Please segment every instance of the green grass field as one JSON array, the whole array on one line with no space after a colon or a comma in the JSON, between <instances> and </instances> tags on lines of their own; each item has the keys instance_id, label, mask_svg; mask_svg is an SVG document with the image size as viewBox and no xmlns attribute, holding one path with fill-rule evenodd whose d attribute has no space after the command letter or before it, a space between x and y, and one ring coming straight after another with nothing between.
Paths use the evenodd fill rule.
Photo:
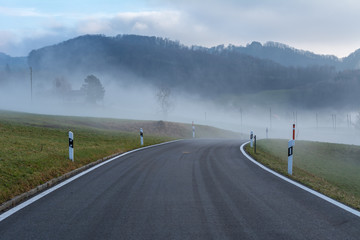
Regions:
<instances>
[{"instance_id":1,"label":"green grass field","mask_svg":"<svg viewBox=\"0 0 360 240\"><path fill-rule=\"evenodd\" d=\"M141 126L144 130L144 146L181 138L190 138L192 134L191 124L187 124L158 121L149 121L127 120L78 117L55 116L0 111L0 204L37 186L87 164L111 155L131 150L140 147L139 130ZM197 126L197 137L238 137L239 134L206 126ZM75 162L71 162L68 158L68 130L74 131L74 144Z\"/></svg>"},{"instance_id":2,"label":"green grass field","mask_svg":"<svg viewBox=\"0 0 360 240\"><path fill-rule=\"evenodd\" d=\"M332 198L342 202L356 209L360 209L360 146L304 141L297 141L294 148L293 173L291 178L304 184L315 190L320 192ZM257 141L257 153L255 154L248 144L244 149L252 155L255 159L274 170L284 175L288 176L287 171L287 140L278 140L273 139L269 140L261 140Z\"/></svg>"},{"instance_id":3,"label":"green grass field","mask_svg":"<svg viewBox=\"0 0 360 240\"><path fill-rule=\"evenodd\" d=\"M74 133L75 160L74 163L68 160L68 129L43 127L23 126L23 125L0 122L0 202L6 201L16 196L65 173L97 160L106 156L127 151L141 146L140 145L138 134L80 128L69 126ZM173 139L169 137L151 136L147 136L145 140L145 145L150 145Z\"/></svg>"}]
</instances>

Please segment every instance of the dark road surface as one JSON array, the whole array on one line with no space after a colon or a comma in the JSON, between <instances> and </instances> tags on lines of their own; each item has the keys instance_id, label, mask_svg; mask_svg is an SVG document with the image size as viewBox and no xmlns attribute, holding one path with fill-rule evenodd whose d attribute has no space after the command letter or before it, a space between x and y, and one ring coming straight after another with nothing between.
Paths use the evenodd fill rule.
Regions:
<instances>
[{"instance_id":1,"label":"dark road surface","mask_svg":"<svg viewBox=\"0 0 360 240\"><path fill-rule=\"evenodd\" d=\"M238 149L242 142L234 140L185 140L132 153L104 165L55 191L0 222L0 239L184 239L349 239L360 239L360 218L298 188L268 173L245 158Z\"/></svg>"}]
</instances>

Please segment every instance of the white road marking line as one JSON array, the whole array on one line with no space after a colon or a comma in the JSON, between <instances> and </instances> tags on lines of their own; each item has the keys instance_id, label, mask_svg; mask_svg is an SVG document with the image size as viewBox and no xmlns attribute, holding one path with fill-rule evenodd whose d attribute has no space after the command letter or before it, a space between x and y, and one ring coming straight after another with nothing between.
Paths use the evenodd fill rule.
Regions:
<instances>
[{"instance_id":1,"label":"white road marking line","mask_svg":"<svg viewBox=\"0 0 360 240\"><path fill-rule=\"evenodd\" d=\"M0 215L0 222L2 221L13 214L45 196L58 189L69 183L86 174L110 162L114 160L122 157L131 153L150 148L175 142L176 142L181 140L173 140L175 141L171 141L154 145L149 146L136 149L126 152L120 155L107 160L99 164L94 166L89 169L82 172L58 184L39 194L20 204L12 208Z\"/></svg>"},{"instance_id":2,"label":"white road marking line","mask_svg":"<svg viewBox=\"0 0 360 240\"><path fill-rule=\"evenodd\" d=\"M276 172L261 164L255 160L244 151L243 147L250 142L246 142L240 146L240 149L244 156L246 156L249 160L263 169L284 180L318 197L336 206L341 208L346 211L351 213L359 217L360 217L360 212L341 203L322 194L305 186L294 181Z\"/></svg>"}]
</instances>

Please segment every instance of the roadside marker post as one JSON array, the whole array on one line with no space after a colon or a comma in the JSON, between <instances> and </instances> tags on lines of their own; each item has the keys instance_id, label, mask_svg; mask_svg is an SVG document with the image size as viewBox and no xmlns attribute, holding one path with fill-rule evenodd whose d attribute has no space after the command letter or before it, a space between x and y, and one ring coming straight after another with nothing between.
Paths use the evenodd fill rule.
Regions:
<instances>
[{"instance_id":1,"label":"roadside marker post","mask_svg":"<svg viewBox=\"0 0 360 240\"><path fill-rule=\"evenodd\" d=\"M254 153L256 153L256 134L254 137Z\"/></svg>"},{"instance_id":2,"label":"roadside marker post","mask_svg":"<svg viewBox=\"0 0 360 240\"><path fill-rule=\"evenodd\" d=\"M193 136L191 137L195 138L195 130L194 121L192 121L192 130Z\"/></svg>"},{"instance_id":3,"label":"roadside marker post","mask_svg":"<svg viewBox=\"0 0 360 240\"><path fill-rule=\"evenodd\" d=\"M269 132L268 128L266 128L266 139L268 139L268 132Z\"/></svg>"},{"instance_id":4,"label":"roadside marker post","mask_svg":"<svg viewBox=\"0 0 360 240\"><path fill-rule=\"evenodd\" d=\"M140 140L141 146L144 144L143 139L143 130L144 129L140 128Z\"/></svg>"},{"instance_id":5,"label":"roadside marker post","mask_svg":"<svg viewBox=\"0 0 360 240\"><path fill-rule=\"evenodd\" d=\"M69 159L73 161L74 163L74 148L73 150L74 145L73 138L74 140L73 132L69 131Z\"/></svg>"},{"instance_id":6,"label":"roadside marker post","mask_svg":"<svg viewBox=\"0 0 360 240\"><path fill-rule=\"evenodd\" d=\"M291 175L292 175L292 171L293 159L293 148L295 141L293 140L289 140L288 143L288 174Z\"/></svg>"},{"instance_id":7,"label":"roadside marker post","mask_svg":"<svg viewBox=\"0 0 360 240\"><path fill-rule=\"evenodd\" d=\"M293 148L295 145L295 124L293 124L293 139L288 141L288 174L291 175L292 175L293 161Z\"/></svg>"},{"instance_id":8,"label":"roadside marker post","mask_svg":"<svg viewBox=\"0 0 360 240\"><path fill-rule=\"evenodd\" d=\"M253 146L253 131L251 131L250 136L250 145L252 149Z\"/></svg>"}]
</instances>

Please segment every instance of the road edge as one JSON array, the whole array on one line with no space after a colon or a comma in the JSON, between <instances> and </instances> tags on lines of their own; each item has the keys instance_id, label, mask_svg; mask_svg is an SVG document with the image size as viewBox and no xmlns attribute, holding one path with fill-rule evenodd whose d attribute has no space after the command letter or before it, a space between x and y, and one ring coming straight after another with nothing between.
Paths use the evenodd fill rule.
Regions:
<instances>
[{"instance_id":1,"label":"road edge","mask_svg":"<svg viewBox=\"0 0 360 240\"><path fill-rule=\"evenodd\" d=\"M250 142L250 141L244 143L240 146L240 150L245 157L249 160L263 169L268 172L280 178L285 181L302 189L338 207L341 208L346 211L355 215L356 216L360 217L360 211L358 211L350 207L331 198L325 195L307 187L297 182L286 177L263 165L257 161L255 160L245 152L244 147L244 146Z\"/></svg>"},{"instance_id":2,"label":"road edge","mask_svg":"<svg viewBox=\"0 0 360 240\"><path fill-rule=\"evenodd\" d=\"M103 158L74 170L63 175L57 178L55 178L43 184L36 187L25 193L21 194L6 202L0 205L0 222L4 220L8 217L25 207L67 184L84 175L106 164L115 160L131 153L159 146L176 142L183 140L184 139L180 139L161 143L144 147L139 148L122 153L118 154L114 154Z\"/></svg>"}]
</instances>

